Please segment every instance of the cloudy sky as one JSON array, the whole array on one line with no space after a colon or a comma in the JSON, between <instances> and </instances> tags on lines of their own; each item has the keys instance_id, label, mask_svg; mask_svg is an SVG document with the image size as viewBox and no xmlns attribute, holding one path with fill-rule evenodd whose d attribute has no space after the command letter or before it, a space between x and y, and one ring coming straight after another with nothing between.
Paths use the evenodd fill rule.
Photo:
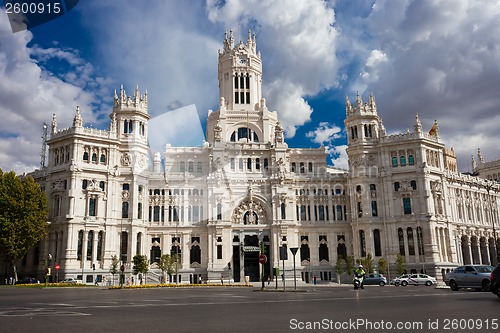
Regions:
<instances>
[{"instance_id":1,"label":"cloudy sky","mask_svg":"<svg viewBox=\"0 0 500 333\"><path fill-rule=\"evenodd\" d=\"M363 1L277 0L163 0L137 1L85 0L60 18L26 31L13 33L3 7L0 16L0 168L20 172L30 171L39 166L43 122L50 124L53 112L57 114L59 128L69 127L76 106L80 105L85 126L108 128L113 93L122 83L129 94L138 86L149 93L150 114L154 117L183 106L195 105L203 120L208 109L216 109L218 104L217 69L217 50L221 48L224 31L233 29L237 38L246 39L246 30L251 29L257 33L257 47L262 53L264 69L264 95L270 108L277 111L285 127L287 140L290 147L318 147L321 143L329 147L329 164L346 168L344 119L346 94L353 101L358 91L365 101L371 91L375 96L379 112L389 133L399 133L413 128L415 113L419 113L424 129L430 129L434 120L438 120L443 141L458 153L460 172L470 171L470 157L480 147L486 160L500 159L500 2L492 0L367 0Z\"/></svg>"}]
</instances>

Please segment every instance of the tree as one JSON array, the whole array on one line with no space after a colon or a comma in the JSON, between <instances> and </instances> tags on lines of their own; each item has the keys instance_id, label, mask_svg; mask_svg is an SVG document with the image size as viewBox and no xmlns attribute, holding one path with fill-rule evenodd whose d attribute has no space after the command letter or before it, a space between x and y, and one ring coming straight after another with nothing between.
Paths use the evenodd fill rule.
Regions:
<instances>
[{"instance_id":1,"label":"tree","mask_svg":"<svg viewBox=\"0 0 500 333\"><path fill-rule=\"evenodd\" d=\"M336 268L335 268L338 280L339 285L341 282L340 278L342 273L344 272L344 266L346 263L344 259L340 256L339 256L336 263Z\"/></svg>"},{"instance_id":2,"label":"tree","mask_svg":"<svg viewBox=\"0 0 500 333\"><path fill-rule=\"evenodd\" d=\"M172 275L175 271L175 265L178 261L178 255L173 255L165 254L160 257L160 262L158 263L158 267L162 272L162 279L164 284L166 280L165 273L166 272L169 276Z\"/></svg>"},{"instance_id":3,"label":"tree","mask_svg":"<svg viewBox=\"0 0 500 333\"><path fill-rule=\"evenodd\" d=\"M347 275L352 275L354 270L353 263L353 257L351 256L347 256L346 258L345 256L346 268L346 272L349 274Z\"/></svg>"},{"instance_id":4,"label":"tree","mask_svg":"<svg viewBox=\"0 0 500 333\"><path fill-rule=\"evenodd\" d=\"M385 275L387 274L388 264L386 259L382 258L380 258L378 262L378 267L379 273Z\"/></svg>"},{"instance_id":5,"label":"tree","mask_svg":"<svg viewBox=\"0 0 500 333\"><path fill-rule=\"evenodd\" d=\"M364 268L367 273L372 273L374 272L373 263L373 259L371 254L369 252L367 256L367 257L361 260L361 264L362 264Z\"/></svg>"},{"instance_id":6,"label":"tree","mask_svg":"<svg viewBox=\"0 0 500 333\"><path fill-rule=\"evenodd\" d=\"M140 273L145 274L148 272L149 268L147 256L143 255L135 255L133 258L133 265L132 270L133 268L133 274L137 275L138 274ZM142 279L141 282L142 284Z\"/></svg>"},{"instance_id":7,"label":"tree","mask_svg":"<svg viewBox=\"0 0 500 333\"><path fill-rule=\"evenodd\" d=\"M4 174L0 168L0 251L12 265L15 281L17 281L17 262L27 254L30 248L34 246L47 235L47 220L48 214L47 199L45 194L37 183L30 177L19 178L13 171Z\"/></svg>"},{"instance_id":8,"label":"tree","mask_svg":"<svg viewBox=\"0 0 500 333\"><path fill-rule=\"evenodd\" d=\"M111 258L110 273L112 274L113 278L113 286L114 284L114 275L118 273L118 269L119 261L116 255L113 255Z\"/></svg>"},{"instance_id":9,"label":"tree","mask_svg":"<svg viewBox=\"0 0 500 333\"><path fill-rule=\"evenodd\" d=\"M397 268L398 276L403 274L406 269L406 261L405 257L398 253L396 263Z\"/></svg>"}]
</instances>

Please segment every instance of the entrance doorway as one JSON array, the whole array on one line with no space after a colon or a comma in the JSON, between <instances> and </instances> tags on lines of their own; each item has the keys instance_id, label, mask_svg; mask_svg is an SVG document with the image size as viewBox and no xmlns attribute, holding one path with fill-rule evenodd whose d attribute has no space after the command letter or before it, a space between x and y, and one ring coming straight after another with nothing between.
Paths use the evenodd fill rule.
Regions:
<instances>
[{"instance_id":1,"label":"entrance doorway","mask_svg":"<svg viewBox=\"0 0 500 333\"><path fill-rule=\"evenodd\" d=\"M258 235L245 235L243 241L243 247L233 245L233 275L235 283L244 281L244 277L248 276L250 282L260 282L261 266L259 262L260 250ZM264 276L266 280L269 274L270 276L270 248L268 236L264 236L264 252L268 259L264 266ZM241 257L242 263L240 260Z\"/></svg>"}]
</instances>

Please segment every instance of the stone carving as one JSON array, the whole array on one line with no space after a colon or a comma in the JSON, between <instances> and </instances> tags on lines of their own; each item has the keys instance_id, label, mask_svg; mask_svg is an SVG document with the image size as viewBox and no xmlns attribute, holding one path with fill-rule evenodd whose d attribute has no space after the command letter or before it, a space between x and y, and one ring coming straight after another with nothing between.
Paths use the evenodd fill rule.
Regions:
<instances>
[{"instance_id":1,"label":"stone carving","mask_svg":"<svg viewBox=\"0 0 500 333\"><path fill-rule=\"evenodd\" d=\"M278 121L275 128L275 141L278 145L279 142L280 144L283 143L283 129L279 121Z\"/></svg>"},{"instance_id":2,"label":"stone carving","mask_svg":"<svg viewBox=\"0 0 500 333\"><path fill-rule=\"evenodd\" d=\"M122 166L130 166L132 162L132 156L131 154L127 152L122 154L121 157L120 161Z\"/></svg>"},{"instance_id":3,"label":"stone carving","mask_svg":"<svg viewBox=\"0 0 500 333\"><path fill-rule=\"evenodd\" d=\"M214 141L216 142L220 142L222 138L221 134L222 130L221 126L220 125L218 120L214 128Z\"/></svg>"}]
</instances>

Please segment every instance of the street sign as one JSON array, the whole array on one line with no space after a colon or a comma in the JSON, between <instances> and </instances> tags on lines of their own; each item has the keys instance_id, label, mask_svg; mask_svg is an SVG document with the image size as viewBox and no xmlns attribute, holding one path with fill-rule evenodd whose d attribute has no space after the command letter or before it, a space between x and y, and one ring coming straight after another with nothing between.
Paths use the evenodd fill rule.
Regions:
<instances>
[{"instance_id":1,"label":"street sign","mask_svg":"<svg viewBox=\"0 0 500 333\"><path fill-rule=\"evenodd\" d=\"M261 264L265 264L267 262L267 258L266 255L263 254L259 256L259 263Z\"/></svg>"},{"instance_id":2,"label":"street sign","mask_svg":"<svg viewBox=\"0 0 500 333\"><path fill-rule=\"evenodd\" d=\"M290 248L290 250L294 256L295 256L298 250L298 248Z\"/></svg>"},{"instance_id":3,"label":"street sign","mask_svg":"<svg viewBox=\"0 0 500 333\"><path fill-rule=\"evenodd\" d=\"M56 270L60 270L60 264L56 264L55 267Z\"/></svg>"}]
</instances>

